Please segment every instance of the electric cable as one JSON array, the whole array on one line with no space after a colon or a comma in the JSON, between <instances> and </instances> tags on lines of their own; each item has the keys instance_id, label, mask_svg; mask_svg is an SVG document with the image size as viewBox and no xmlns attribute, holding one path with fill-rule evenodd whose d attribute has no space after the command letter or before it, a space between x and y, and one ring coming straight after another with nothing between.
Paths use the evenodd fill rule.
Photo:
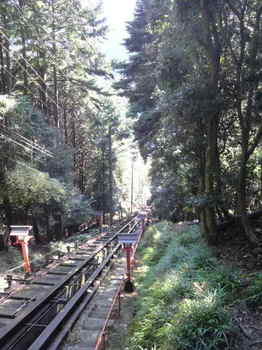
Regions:
<instances>
[{"instance_id":1,"label":"electric cable","mask_svg":"<svg viewBox=\"0 0 262 350\"><path fill-rule=\"evenodd\" d=\"M37 146L32 142L31 142L27 138L25 142L22 138L22 140L18 140L14 138L14 135L0 125L0 132L4 137L10 141L31 152L32 151L37 151L49 157L53 157L53 154L47 150L46 150L43 148ZM23 137L21 134L20 136L23 138ZM17 135L19 135L18 133Z\"/></svg>"},{"instance_id":2,"label":"electric cable","mask_svg":"<svg viewBox=\"0 0 262 350\"><path fill-rule=\"evenodd\" d=\"M0 129L7 132L12 135L13 133L13 136L16 136L22 139L23 142L26 143L33 148L40 151L40 152L44 152L50 156L53 156L53 153L47 150L45 147L38 145L33 141L25 137L21 134L20 134L6 126L2 126L0 123Z\"/></svg>"}]
</instances>

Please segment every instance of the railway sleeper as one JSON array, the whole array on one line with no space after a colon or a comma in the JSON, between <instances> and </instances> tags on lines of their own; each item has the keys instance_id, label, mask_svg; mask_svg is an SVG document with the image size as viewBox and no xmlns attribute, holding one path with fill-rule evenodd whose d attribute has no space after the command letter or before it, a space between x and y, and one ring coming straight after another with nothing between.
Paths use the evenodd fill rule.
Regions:
<instances>
[{"instance_id":1,"label":"railway sleeper","mask_svg":"<svg viewBox=\"0 0 262 350\"><path fill-rule=\"evenodd\" d=\"M76 251L71 257L66 259L73 262L68 264L64 262L58 266L73 267L73 270L68 271L70 284L59 293L54 294L49 300L47 304L43 304L42 296L40 299L40 310L36 311L37 315L31 319L24 319L25 323L22 323L22 327L27 325L29 330L33 327L38 328L42 328L46 330L43 335L50 335L50 331L53 325L58 324L64 313L58 312L64 309L64 312L73 311L73 304L78 297L87 298L87 304L96 291L101 282L97 280L107 274L108 266L114 265L113 258L117 256L117 251L119 251L119 246L116 239L110 241L113 236L111 236L105 241L110 240L106 245L104 248L102 244L93 244L87 247L83 255L88 255L87 251L91 251L91 257L80 258L76 257ZM51 276L48 280L33 281L30 285L42 286L41 290L45 289L49 295L55 291L56 285L61 287L64 283L69 283L63 278L59 279L59 283L53 283ZM96 311L110 307L110 299L112 299L112 295L105 292L106 301L97 299L97 302L102 303L96 309ZM16 346L16 350L27 349L32 350L41 348L34 348L34 344L39 344L42 336L31 345L24 345L25 341L18 335L21 342L21 348ZM1 312L11 319L17 316L15 314L30 302L26 300L26 302L16 309L15 312ZM67 274L67 270L66 272L50 270L50 275L57 275L57 273ZM92 283L88 282L91 276L96 279ZM103 268L98 266L99 262L103 264ZM42 316L39 317L38 311L42 312ZM89 317L97 319L94 314ZM57 253L58 257L62 257L62 254ZM108 250L111 250L109 257ZM81 271L82 267L85 269ZM55 287L55 288L49 288L47 287ZM58 319L55 318L56 314ZM114 244L114 250L112 247ZM29 311L32 313L32 309Z\"/></svg>"}]
</instances>

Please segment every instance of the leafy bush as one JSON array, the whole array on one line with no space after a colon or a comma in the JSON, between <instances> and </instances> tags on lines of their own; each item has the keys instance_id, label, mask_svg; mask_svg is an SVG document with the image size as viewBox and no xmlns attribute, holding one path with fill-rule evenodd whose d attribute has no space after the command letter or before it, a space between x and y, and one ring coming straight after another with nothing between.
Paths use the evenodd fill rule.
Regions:
<instances>
[{"instance_id":1,"label":"leafy bush","mask_svg":"<svg viewBox=\"0 0 262 350\"><path fill-rule=\"evenodd\" d=\"M49 175L33 168L25 167L18 165L9 175L6 186L6 192L7 192L11 202L18 207L26 207L30 208L36 205L44 204L48 204L52 202L64 202L66 193L64 186L57 180L49 177Z\"/></svg>"},{"instance_id":2,"label":"leafy bush","mask_svg":"<svg viewBox=\"0 0 262 350\"><path fill-rule=\"evenodd\" d=\"M188 246L195 243L196 241L197 243L200 237L200 234L198 230L197 226L192 226L191 230L189 235L188 232L182 232L177 238L177 243L178 241L180 245L184 246Z\"/></svg>"},{"instance_id":3,"label":"leafy bush","mask_svg":"<svg viewBox=\"0 0 262 350\"><path fill-rule=\"evenodd\" d=\"M173 346L178 349L216 349L220 346L227 347L227 334L230 329L229 317L223 306L220 295L215 291L213 291L208 293L200 299L196 297L191 299L185 298L180 302L179 307L168 330L167 335L168 341L166 345L166 349L173 349Z\"/></svg>"}]
</instances>

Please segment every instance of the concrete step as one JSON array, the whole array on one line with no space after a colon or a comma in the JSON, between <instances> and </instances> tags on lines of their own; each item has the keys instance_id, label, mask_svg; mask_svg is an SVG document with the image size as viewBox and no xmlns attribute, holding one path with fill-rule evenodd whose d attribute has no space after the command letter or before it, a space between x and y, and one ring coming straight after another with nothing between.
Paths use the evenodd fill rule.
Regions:
<instances>
[{"instance_id":1,"label":"concrete step","mask_svg":"<svg viewBox=\"0 0 262 350\"><path fill-rule=\"evenodd\" d=\"M92 331L94 330L80 330L79 334L81 341L85 343L88 346L96 347L95 346L99 333L97 332Z\"/></svg>"},{"instance_id":2,"label":"concrete step","mask_svg":"<svg viewBox=\"0 0 262 350\"><path fill-rule=\"evenodd\" d=\"M117 290L117 286L110 286L109 288L109 286L106 288L98 291L98 292L97 296L95 300L101 299L108 300L112 299L114 296Z\"/></svg>"},{"instance_id":3,"label":"concrete step","mask_svg":"<svg viewBox=\"0 0 262 350\"><path fill-rule=\"evenodd\" d=\"M118 263L118 261L113 267L109 274L102 283L99 289L97 294L94 298L89 306L88 310L83 313L79 321L78 336L78 344L71 344L64 350L94 350L97 339L101 332L108 315L108 313L112 305L113 299L115 296L123 279L125 262L126 261ZM108 325L112 325L115 321L110 319Z\"/></svg>"},{"instance_id":4,"label":"concrete step","mask_svg":"<svg viewBox=\"0 0 262 350\"><path fill-rule=\"evenodd\" d=\"M94 318L103 318L105 319L107 315L110 308L111 304L104 304L102 305L100 304L93 308L93 309L89 315L89 317Z\"/></svg>"},{"instance_id":5,"label":"concrete step","mask_svg":"<svg viewBox=\"0 0 262 350\"><path fill-rule=\"evenodd\" d=\"M87 346L83 343L80 344L72 345L67 345L63 347L63 350L92 350L95 348L91 346Z\"/></svg>"},{"instance_id":6,"label":"concrete step","mask_svg":"<svg viewBox=\"0 0 262 350\"><path fill-rule=\"evenodd\" d=\"M82 319L81 322L81 328L85 330L88 330L97 331L101 330L104 325L105 319L106 318L89 317L86 319ZM109 326L113 325L114 321L113 320L109 320L108 324Z\"/></svg>"},{"instance_id":7,"label":"concrete step","mask_svg":"<svg viewBox=\"0 0 262 350\"><path fill-rule=\"evenodd\" d=\"M104 324L104 320L100 318L90 317L86 318L88 319L83 319L81 322L81 328L84 330L91 330L96 331L100 330L103 326Z\"/></svg>"},{"instance_id":8,"label":"concrete step","mask_svg":"<svg viewBox=\"0 0 262 350\"><path fill-rule=\"evenodd\" d=\"M99 296L98 299L95 300L95 305L97 306L93 309L94 311L99 308L109 308L112 303L113 300L111 296L111 298L104 298L101 296Z\"/></svg>"},{"instance_id":9,"label":"concrete step","mask_svg":"<svg viewBox=\"0 0 262 350\"><path fill-rule=\"evenodd\" d=\"M99 289L99 294L103 294L105 293L109 294L114 292L115 291L116 291L120 284L122 280L123 279L113 279L115 280L110 280L106 283L108 284L104 286L102 285Z\"/></svg>"},{"instance_id":10,"label":"concrete step","mask_svg":"<svg viewBox=\"0 0 262 350\"><path fill-rule=\"evenodd\" d=\"M116 291L121 282L120 279L119 281L113 282L111 284L111 281L107 281L107 285L103 285L99 288L98 293L99 295L106 294L111 294L115 292L113 291Z\"/></svg>"}]
</instances>

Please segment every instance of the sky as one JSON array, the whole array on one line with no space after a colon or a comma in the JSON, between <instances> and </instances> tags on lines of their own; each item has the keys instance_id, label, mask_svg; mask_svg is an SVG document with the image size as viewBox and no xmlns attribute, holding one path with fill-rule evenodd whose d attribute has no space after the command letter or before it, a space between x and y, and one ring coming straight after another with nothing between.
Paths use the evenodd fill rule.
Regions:
<instances>
[{"instance_id":1,"label":"sky","mask_svg":"<svg viewBox=\"0 0 262 350\"><path fill-rule=\"evenodd\" d=\"M122 44L124 39L128 37L126 30L126 22L132 20L135 8L136 0L103 0L103 10L109 29L107 36L107 41L103 44L102 49L109 60L113 59L124 60L129 57L125 48ZM134 165L133 179L134 181L134 203L143 195L144 199L150 198L150 191L148 183L148 173L149 163L145 165L137 150L137 156ZM123 167L123 177L124 181L123 185L126 189L128 193L128 197L125 205L127 210L130 205L131 191L130 192L132 157L132 151L130 154L130 146L127 141L122 151L118 155ZM83 5L97 2L99 0L81 0ZM122 103L126 104L126 100ZM121 103L120 100L118 105Z\"/></svg>"},{"instance_id":2,"label":"sky","mask_svg":"<svg viewBox=\"0 0 262 350\"><path fill-rule=\"evenodd\" d=\"M105 52L110 59L115 58L122 59L127 57L127 53L124 46L120 45L127 36L126 27L126 22L132 20L134 11L135 5L136 0L103 0L103 7L105 16L108 22L109 28L108 39L105 45Z\"/></svg>"},{"instance_id":3,"label":"sky","mask_svg":"<svg viewBox=\"0 0 262 350\"><path fill-rule=\"evenodd\" d=\"M127 53L125 47L121 45L122 41L127 37L126 26L126 22L132 20L135 7L136 0L103 0L103 10L109 29L107 36L108 40L103 44L103 50L109 59L119 59L119 60L127 58ZM91 2L89 0L81 0L84 5Z\"/></svg>"}]
</instances>

